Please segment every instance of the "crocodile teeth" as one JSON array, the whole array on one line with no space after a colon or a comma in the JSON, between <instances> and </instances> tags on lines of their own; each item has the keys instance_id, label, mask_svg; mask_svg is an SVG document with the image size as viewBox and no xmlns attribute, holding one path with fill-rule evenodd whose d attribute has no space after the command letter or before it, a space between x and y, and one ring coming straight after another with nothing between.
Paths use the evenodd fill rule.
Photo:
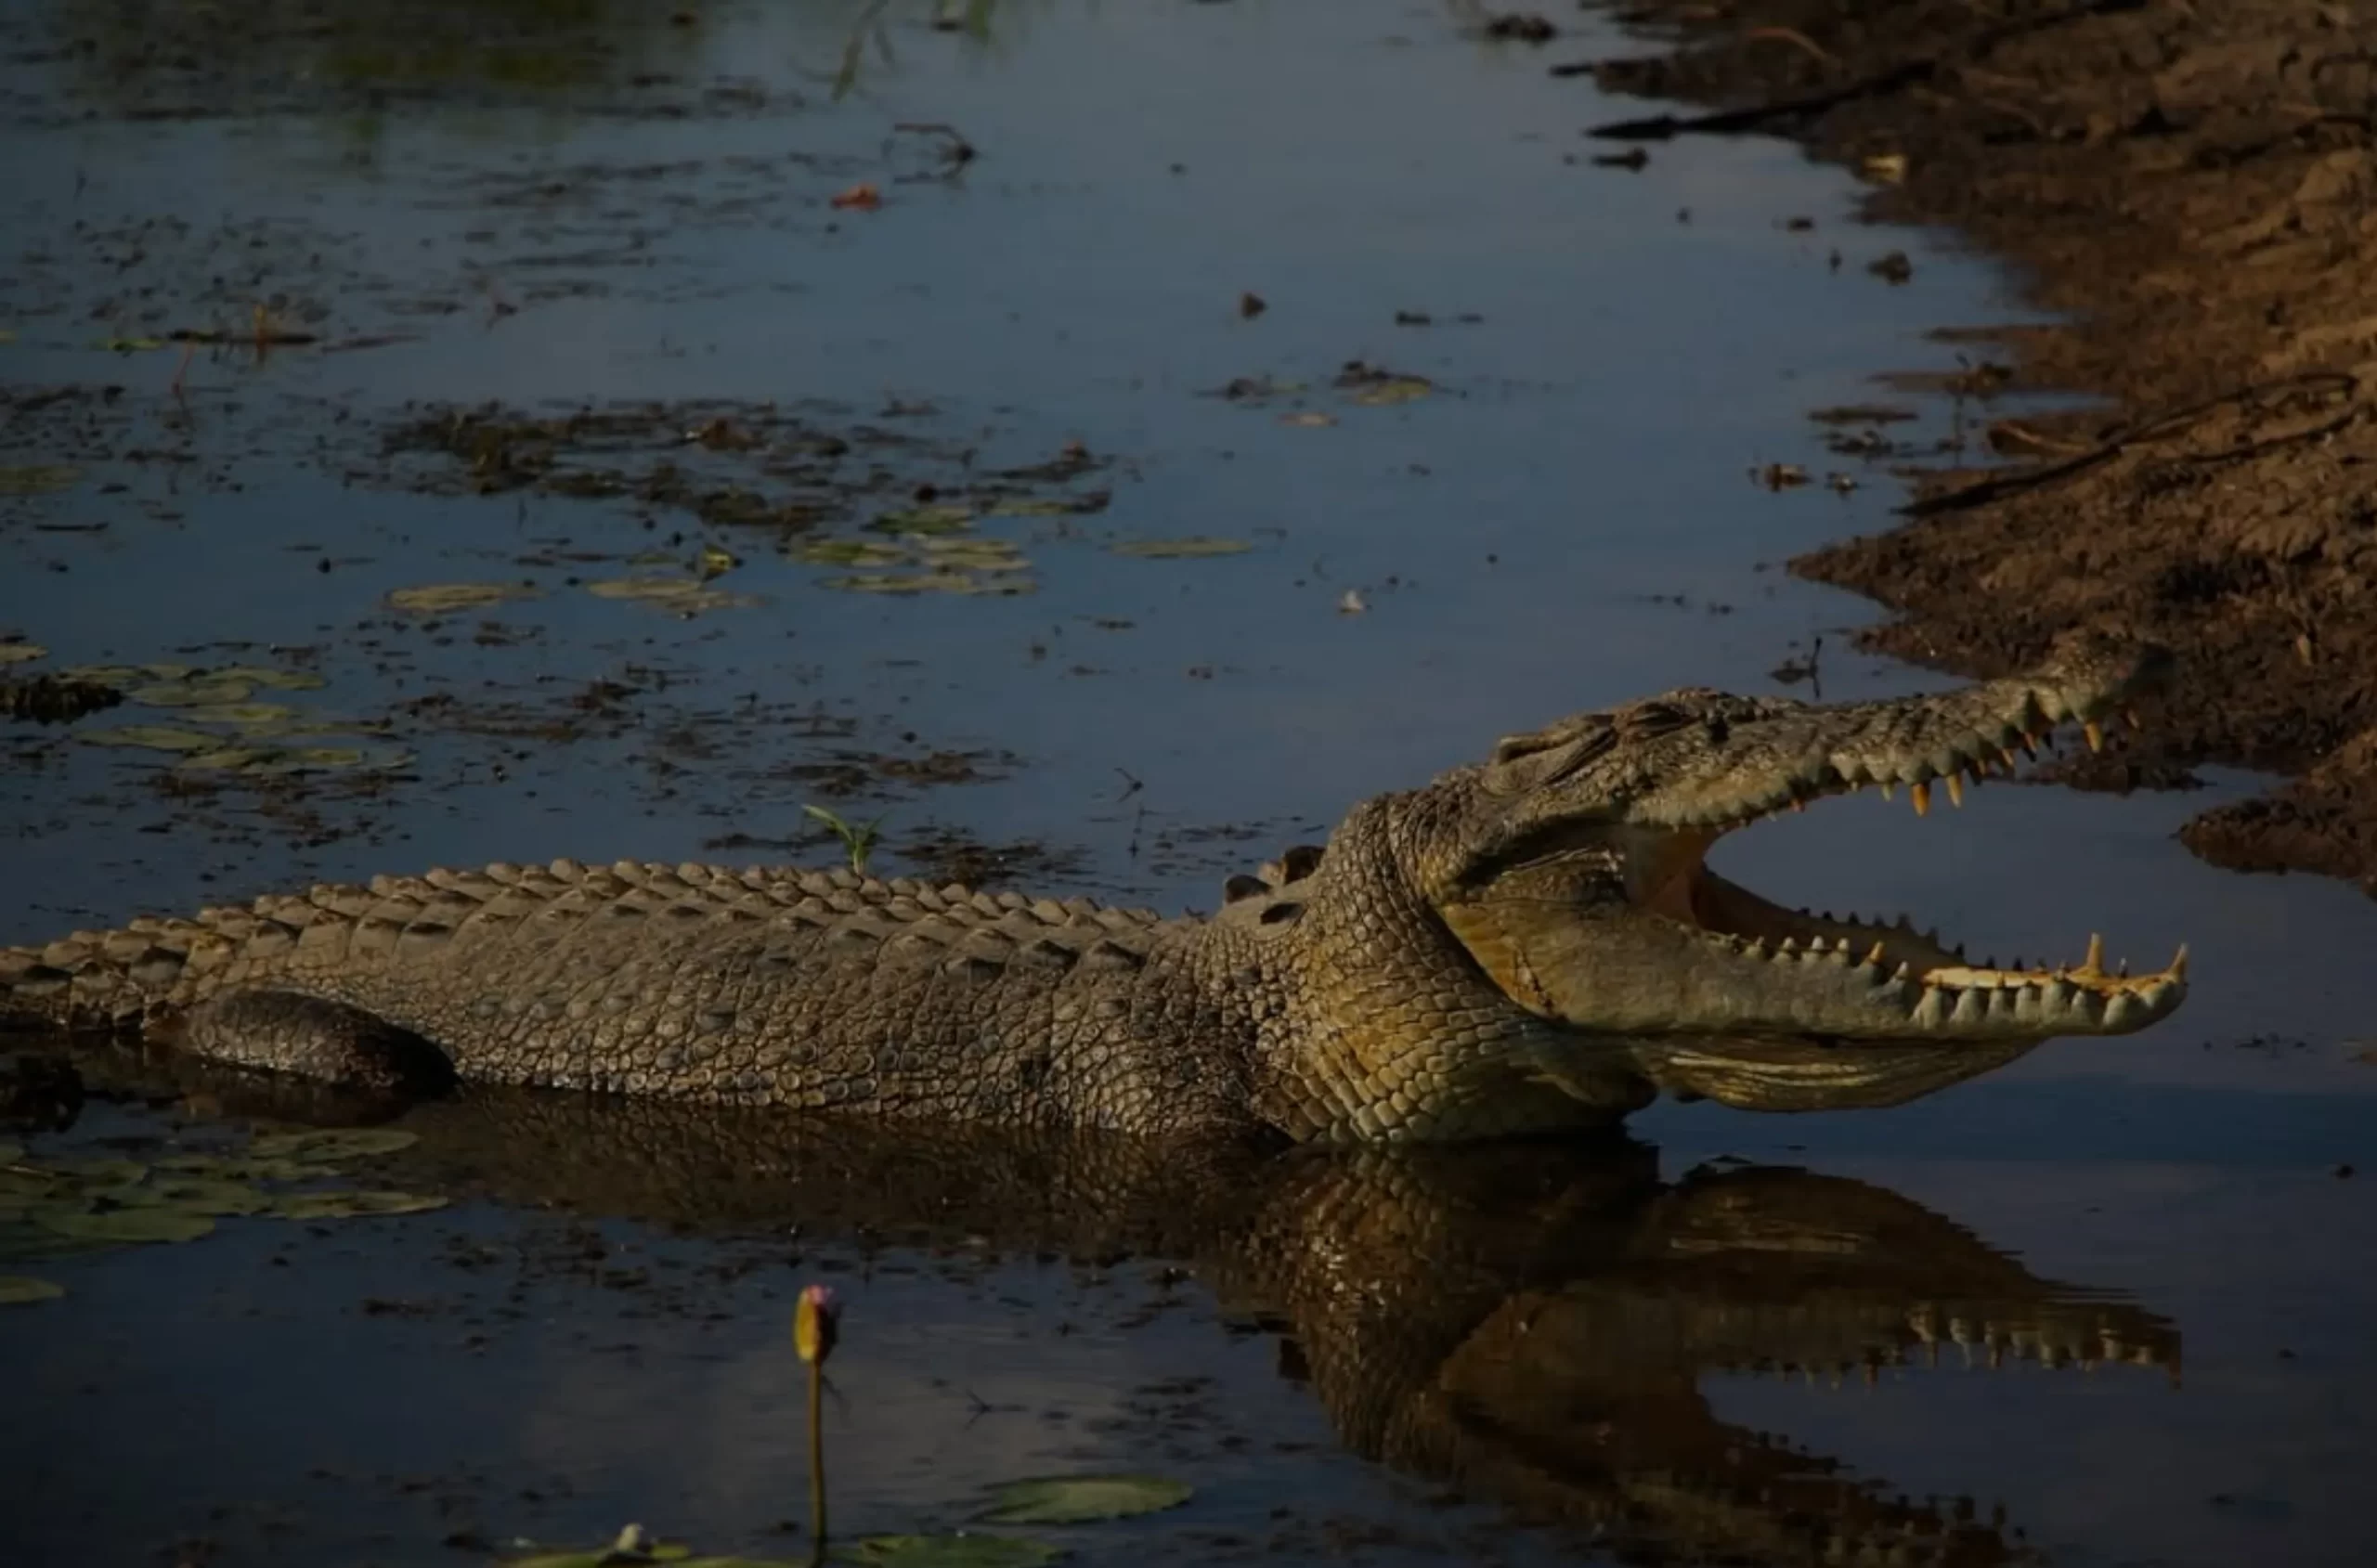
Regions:
<instances>
[{"instance_id":1,"label":"crocodile teeth","mask_svg":"<svg viewBox=\"0 0 2377 1568\"><path fill-rule=\"evenodd\" d=\"M2102 752L2104 745L2104 738L2100 725L2093 719L2084 724L2084 733L2087 744L2091 752Z\"/></svg>"},{"instance_id":2,"label":"crocodile teeth","mask_svg":"<svg viewBox=\"0 0 2377 1568\"><path fill-rule=\"evenodd\" d=\"M1918 817L1927 816L1929 809L1929 793L1928 782L1916 782L1910 788L1910 797L1916 813Z\"/></svg>"},{"instance_id":3,"label":"crocodile teeth","mask_svg":"<svg viewBox=\"0 0 2377 1568\"><path fill-rule=\"evenodd\" d=\"M1947 793L1953 806L1960 810L1964 804L1964 779L1959 773L1949 772L1944 779Z\"/></svg>"}]
</instances>

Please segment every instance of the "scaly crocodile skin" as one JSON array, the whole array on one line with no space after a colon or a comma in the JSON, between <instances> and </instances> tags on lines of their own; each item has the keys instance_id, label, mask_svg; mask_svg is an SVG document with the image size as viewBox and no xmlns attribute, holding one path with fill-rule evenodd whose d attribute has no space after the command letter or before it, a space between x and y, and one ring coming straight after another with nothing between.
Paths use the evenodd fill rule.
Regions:
<instances>
[{"instance_id":1,"label":"scaly crocodile skin","mask_svg":"<svg viewBox=\"0 0 2377 1568\"><path fill-rule=\"evenodd\" d=\"M1819 797L1904 783L1923 808L1937 779L1953 796L2060 723L2097 724L2156 678L2159 658L2091 644L2068 648L2033 675L1900 701L1825 706L1684 690L1505 740L1489 761L1356 806L1329 841L1228 885L1226 908L1209 921L825 872L691 865L498 866L335 886L0 952L0 1018L72 1028L150 1026L201 1056L314 1077L431 1088L466 1080L1028 1126L1100 1127L1168 1136L1264 1130L1305 1141L1448 1140L1606 1125L1668 1088L1758 1108L1890 1102L1992 1068L2054 1034L2125 1032L2165 1017L2184 997L2184 965L2133 979L2100 964L1997 970L1901 927L1786 911L1706 870L1706 849L1721 834Z\"/></svg>"}]
</instances>

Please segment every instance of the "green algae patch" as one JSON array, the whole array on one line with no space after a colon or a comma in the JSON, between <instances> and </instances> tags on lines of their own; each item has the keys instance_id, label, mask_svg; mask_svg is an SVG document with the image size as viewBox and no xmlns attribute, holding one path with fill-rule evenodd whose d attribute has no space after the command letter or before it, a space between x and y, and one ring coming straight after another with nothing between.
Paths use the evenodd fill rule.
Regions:
<instances>
[{"instance_id":1,"label":"green algae patch","mask_svg":"<svg viewBox=\"0 0 2377 1568\"><path fill-rule=\"evenodd\" d=\"M0 666L4 666L37 660L46 656L48 650L41 645L29 642L0 642Z\"/></svg>"},{"instance_id":2,"label":"green algae patch","mask_svg":"<svg viewBox=\"0 0 2377 1568\"><path fill-rule=\"evenodd\" d=\"M1008 1483L992 1489L992 1505L975 1516L978 1523L1013 1524L1070 1524L1134 1517L1176 1508L1194 1495L1188 1484L1164 1477L1130 1472L1037 1478Z\"/></svg>"},{"instance_id":3,"label":"green algae patch","mask_svg":"<svg viewBox=\"0 0 2377 1568\"><path fill-rule=\"evenodd\" d=\"M45 1279L21 1276L0 1275L0 1306L31 1304L60 1298L66 1293L63 1287Z\"/></svg>"}]
</instances>

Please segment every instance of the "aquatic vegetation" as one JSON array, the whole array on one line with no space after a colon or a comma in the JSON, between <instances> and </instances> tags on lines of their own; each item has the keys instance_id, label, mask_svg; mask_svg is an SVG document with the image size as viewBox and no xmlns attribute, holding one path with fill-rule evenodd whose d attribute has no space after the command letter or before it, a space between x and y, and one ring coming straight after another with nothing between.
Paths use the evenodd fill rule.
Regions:
<instances>
[{"instance_id":1,"label":"aquatic vegetation","mask_svg":"<svg viewBox=\"0 0 2377 1568\"><path fill-rule=\"evenodd\" d=\"M80 1256L123 1247L180 1244L211 1235L221 1218L312 1222L424 1212L446 1206L443 1196L346 1186L344 1164L396 1152L418 1141L413 1134L392 1128L279 1129L257 1134L240 1148L181 1150L150 1160L66 1155L39 1159L16 1143L0 1143L0 1261L34 1261ZM0 1276L0 1304L25 1304L56 1299L65 1289L45 1278Z\"/></svg>"},{"instance_id":2,"label":"aquatic vegetation","mask_svg":"<svg viewBox=\"0 0 2377 1568\"><path fill-rule=\"evenodd\" d=\"M851 871L864 876L873 847L877 841L884 818L879 817L864 824L854 824L828 808L813 804L804 804L802 810L805 814L825 824L843 845Z\"/></svg>"}]
</instances>

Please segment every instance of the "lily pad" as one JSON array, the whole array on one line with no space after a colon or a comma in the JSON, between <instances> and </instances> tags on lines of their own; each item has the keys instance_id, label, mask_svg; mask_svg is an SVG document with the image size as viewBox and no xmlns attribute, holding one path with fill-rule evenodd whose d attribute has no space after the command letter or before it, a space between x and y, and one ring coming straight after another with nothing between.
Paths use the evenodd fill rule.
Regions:
<instances>
[{"instance_id":1,"label":"lily pad","mask_svg":"<svg viewBox=\"0 0 2377 1568\"><path fill-rule=\"evenodd\" d=\"M401 748L377 748L309 746L277 749L270 756L246 766L241 771L253 776L276 776L328 770L366 769L391 771L410 765L415 754Z\"/></svg>"},{"instance_id":2,"label":"lily pad","mask_svg":"<svg viewBox=\"0 0 2377 1568\"><path fill-rule=\"evenodd\" d=\"M313 1165L383 1156L409 1148L419 1142L419 1134L396 1127L303 1129L260 1134L251 1141L246 1153L250 1159L260 1160L286 1160ZM302 1173L307 1176L319 1173L311 1170Z\"/></svg>"},{"instance_id":3,"label":"lily pad","mask_svg":"<svg viewBox=\"0 0 2377 1568\"><path fill-rule=\"evenodd\" d=\"M691 616L720 609L747 607L760 603L752 596L709 588L697 578L669 577L595 580L586 585L590 592L605 599L644 603L671 614Z\"/></svg>"},{"instance_id":4,"label":"lily pad","mask_svg":"<svg viewBox=\"0 0 2377 1568\"><path fill-rule=\"evenodd\" d=\"M253 1158L239 1155L186 1154L163 1157L155 1162L158 1171L189 1173L227 1183L295 1182L318 1180L328 1173L319 1163L287 1158Z\"/></svg>"},{"instance_id":5,"label":"lily pad","mask_svg":"<svg viewBox=\"0 0 2377 1568\"><path fill-rule=\"evenodd\" d=\"M1103 491L1092 495L1075 498L1011 498L995 502L990 509L991 515L1016 517L1039 517L1090 514L1104 511L1110 503L1110 497Z\"/></svg>"},{"instance_id":6,"label":"lily pad","mask_svg":"<svg viewBox=\"0 0 2377 1568\"><path fill-rule=\"evenodd\" d=\"M279 669L268 667L227 667L211 672L217 679L227 680L237 680L256 687L284 691L317 690L327 685L325 678L309 671Z\"/></svg>"},{"instance_id":7,"label":"lily pad","mask_svg":"<svg viewBox=\"0 0 2377 1568\"><path fill-rule=\"evenodd\" d=\"M918 551L925 564L932 567L994 573L1022 571L1029 563L1017 546L1006 540L972 538L937 538L918 541Z\"/></svg>"},{"instance_id":8,"label":"lily pad","mask_svg":"<svg viewBox=\"0 0 2377 1568\"><path fill-rule=\"evenodd\" d=\"M961 503L944 503L925 505L880 514L868 526L877 531L891 534L944 535L963 529L977 515L973 507Z\"/></svg>"},{"instance_id":9,"label":"lily pad","mask_svg":"<svg viewBox=\"0 0 2377 1568\"><path fill-rule=\"evenodd\" d=\"M282 704L226 700L194 706L187 714L192 721L231 725L253 731L279 729L297 717L297 709Z\"/></svg>"},{"instance_id":10,"label":"lily pad","mask_svg":"<svg viewBox=\"0 0 2377 1568\"><path fill-rule=\"evenodd\" d=\"M30 1222L0 1225L0 1262L45 1262L110 1251L117 1243L95 1239L66 1237Z\"/></svg>"},{"instance_id":11,"label":"lily pad","mask_svg":"<svg viewBox=\"0 0 2377 1568\"><path fill-rule=\"evenodd\" d=\"M214 747L206 751L188 754L180 765L184 769L207 771L237 771L249 769L271 758L273 753L270 747Z\"/></svg>"},{"instance_id":12,"label":"lily pad","mask_svg":"<svg viewBox=\"0 0 2377 1568\"><path fill-rule=\"evenodd\" d=\"M1018 1524L1063 1524L1126 1518L1176 1508L1193 1495L1193 1487L1176 1480L1146 1474L1117 1473L1035 1478L1008 1483L992 1489L992 1505L975 1517L981 1523Z\"/></svg>"},{"instance_id":13,"label":"lily pad","mask_svg":"<svg viewBox=\"0 0 2377 1568\"><path fill-rule=\"evenodd\" d=\"M1183 559L1225 556L1250 551L1253 547L1247 542L1220 537L1189 536L1176 538L1126 541L1111 547L1114 553L1143 559Z\"/></svg>"},{"instance_id":14,"label":"lily pad","mask_svg":"<svg viewBox=\"0 0 2377 1568\"><path fill-rule=\"evenodd\" d=\"M238 678L216 675L159 681L133 688L126 693L127 699L144 706L185 708L242 703L256 690L253 683Z\"/></svg>"},{"instance_id":15,"label":"lily pad","mask_svg":"<svg viewBox=\"0 0 2377 1568\"><path fill-rule=\"evenodd\" d=\"M177 752L199 752L218 748L221 737L204 732L153 725L130 725L80 732L78 737L84 744Z\"/></svg>"},{"instance_id":16,"label":"lily pad","mask_svg":"<svg viewBox=\"0 0 2377 1568\"><path fill-rule=\"evenodd\" d=\"M440 616L508 602L537 598L541 591L533 585L519 583L449 583L420 586L392 590L386 598L391 608L411 614Z\"/></svg>"},{"instance_id":17,"label":"lily pad","mask_svg":"<svg viewBox=\"0 0 2377 1568\"><path fill-rule=\"evenodd\" d=\"M911 558L910 553L897 546L875 541L832 539L802 541L786 551L790 557L812 564L852 566L875 566L905 564Z\"/></svg>"},{"instance_id":18,"label":"lily pad","mask_svg":"<svg viewBox=\"0 0 2377 1568\"><path fill-rule=\"evenodd\" d=\"M941 1536L876 1536L856 1540L848 1560L873 1568L1040 1568L1063 1557L1062 1549L1027 1538L958 1533Z\"/></svg>"},{"instance_id":19,"label":"lily pad","mask_svg":"<svg viewBox=\"0 0 2377 1568\"><path fill-rule=\"evenodd\" d=\"M33 661L46 656L48 650L41 645L29 642L0 642L0 666Z\"/></svg>"},{"instance_id":20,"label":"lily pad","mask_svg":"<svg viewBox=\"0 0 2377 1568\"><path fill-rule=\"evenodd\" d=\"M915 573L856 574L825 579L823 586L838 590L903 596L939 593L957 595L1014 595L1033 590L1030 581L1009 577L991 578L958 570Z\"/></svg>"},{"instance_id":21,"label":"lily pad","mask_svg":"<svg viewBox=\"0 0 2377 1568\"><path fill-rule=\"evenodd\" d=\"M1392 377L1368 385L1355 396L1355 402L1367 406L1389 406L1417 401L1429 395L1434 389L1432 383L1419 377Z\"/></svg>"},{"instance_id":22,"label":"lily pad","mask_svg":"<svg viewBox=\"0 0 2377 1568\"><path fill-rule=\"evenodd\" d=\"M48 1161L44 1168L49 1174L71 1182L86 1192L104 1192L137 1184L148 1174L148 1167L137 1161L115 1157L83 1156L63 1158Z\"/></svg>"},{"instance_id":23,"label":"lily pad","mask_svg":"<svg viewBox=\"0 0 2377 1568\"><path fill-rule=\"evenodd\" d=\"M39 1227L72 1240L122 1244L184 1242L202 1237L214 1230L214 1219L207 1215L163 1208L136 1206L97 1211L60 1205L32 1210L28 1217Z\"/></svg>"},{"instance_id":24,"label":"lily pad","mask_svg":"<svg viewBox=\"0 0 2377 1568\"><path fill-rule=\"evenodd\" d=\"M284 1195L275 1199L266 1212L277 1217L303 1221L400 1215L429 1212L446 1207L449 1199L440 1196L382 1190L334 1190Z\"/></svg>"},{"instance_id":25,"label":"lily pad","mask_svg":"<svg viewBox=\"0 0 2377 1568\"><path fill-rule=\"evenodd\" d=\"M50 1281L28 1276L0 1275L0 1305L28 1304L58 1298L66 1294L63 1288Z\"/></svg>"},{"instance_id":26,"label":"lily pad","mask_svg":"<svg viewBox=\"0 0 2377 1568\"><path fill-rule=\"evenodd\" d=\"M72 487L82 477L81 470L71 465L0 465L0 496L25 497L57 493Z\"/></svg>"},{"instance_id":27,"label":"lily pad","mask_svg":"<svg viewBox=\"0 0 2377 1568\"><path fill-rule=\"evenodd\" d=\"M166 1175L121 1193L116 1201L130 1205L167 1208L192 1214L218 1216L239 1216L258 1214L272 1207L275 1199L250 1185L215 1177Z\"/></svg>"},{"instance_id":28,"label":"lily pad","mask_svg":"<svg viewBox=\"0 0 2377 1568\"><path fill-rule=\"evenodd\" d=\"M22 1170L0 1170L0 1202L24 1203L45 1199L53 1195L60 1180L47 1173L32 1169Z\"/></svg>"}]
</instances>

